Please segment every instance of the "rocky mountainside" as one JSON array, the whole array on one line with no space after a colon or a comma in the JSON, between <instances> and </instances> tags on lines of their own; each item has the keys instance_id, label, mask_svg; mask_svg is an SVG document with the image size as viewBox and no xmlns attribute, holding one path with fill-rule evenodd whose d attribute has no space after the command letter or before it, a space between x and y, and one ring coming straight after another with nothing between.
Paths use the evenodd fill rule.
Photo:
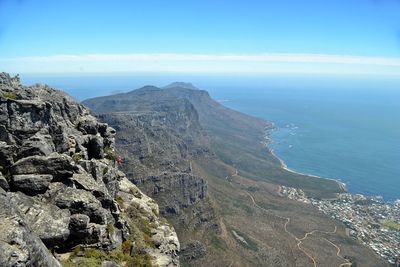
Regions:
<instances>
[{"instance_id":1,"label":"rocky mountainside","mask_svg":"<svg viewBox=\"0 0 400 267\"><path fill-rule=\"evenodd\" d=\"M192 159L199 157L207 157L212 155L208 148L208 142L204 131L200 125L198 113L189 100L183 98L169 97L160 98L156 96L162 89L148 86L133 92L129 96L129 101L120 105L125 97L121 97L116 101L101 103L101 111L104 106L107 111L116 109L117 112L98 113L98 119L107 123L118 130L117 149L124 160L121 168L127 175L129 179L157 201L160 207L160 212L170 220L181 230L186 229L199 231L199 227L206 232L214 232L218 230L213 210L207 199L208 186L206 180L192 172ZM203 254L204 246L197 239L183 240L183 252L190 257L198 257ZM88 100L83 103L98 111ZM187 249L193 247L197 249Z\"/></svg>"},{"instance_id":2,"label":"rocky mountainside","mask_svg":"<svg viewBox=\"0 0 400 267\"><path fill-rule=\"evenodd\" d=\"M154 87L145 87L136 91L128 97L123 97L118 101L111 100L111 102L101 103L101 110L109 111L116 109L116 112L98 113L98 118L119 130L117 142L118 150L124 158L124 163L121 167L132 181L147 193L155 197L162 208L162 213L178 213L181 208L191 205L206 197L207 193L207 184L205 180L192 174L190 162L191 158L209 153L206 140L199 122L198 113L190 102L185 99L179 99L172 97L163 99L154 96L162 89ZM99 110L86 100L84 104L90 106L95 112ZM119 104L124 98L128 101L123 104Z\"/></svg>"},{"instance_id":3,"label":"rocky mountainside","mask_svg":"<svg viewBox=\"0 0 400 267\"><path fill-rule=\"evenodd\" d=\"M18 77L11 77L5 73L0 73L0 252L0 266L179 266L177 253L180 247L174 228L164 219L160 217L158 205L127 179L124 173L118 170L118 153L115 149L115 130L104 123L98 122L87 109L62 92L43 85L38 85L27 87L21 85Z\"/></svg>"},{"instance_id":4,"label":"rocky mountainside","mask_svg":"<svg viewBox=\"0 0 400 267\"><path fill-rule=\"evenodd\" d=\"M126 93L91 99L82 102L96 113L100 121L106 122L117 129L116 146L126 161L121 164L129 179L160 203L161 211L171 222L177 231L182 247L180 259L183 266L336 266L386 266L373 252L348 236L344 225L322 214L310 205L284 198L280 192L282 185L297 188L309 196L321 198L331 198L344 191L336 182L295 173L282 168L280 161L266 147L268 133L274 127L271 123L228 109L212 99L207 92L185 83L176 83L162 88L148 86Z\"/></svg>"}]
</instances>

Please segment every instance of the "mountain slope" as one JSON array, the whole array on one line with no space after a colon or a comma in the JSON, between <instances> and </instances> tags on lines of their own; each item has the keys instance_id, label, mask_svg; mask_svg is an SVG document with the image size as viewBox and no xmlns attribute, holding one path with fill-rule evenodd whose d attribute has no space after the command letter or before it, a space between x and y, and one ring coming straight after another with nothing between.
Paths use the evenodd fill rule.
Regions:
<instances>
[{"instance_id":1,"label":"mountain slope","mask_svg":"<svg viewBox=\"0 0 400 267\"><path fill-rule=\"evenodd\" d=\"M131 148L125 150L124 156L128 161L135 160L141 161L151 172L144 180L156 179L156 183L140 184L133 175L127 177L157 199L158 190L171 179L159 179L164 172L176 172L185 173L207 181L207 196L189 205L181 206L178 214L165 213L175 227L183 247L181 254L181 263L186 266L338 266L342 264L349 266L347 258L360 266L386 266L372 251L362 246L355 240L347 236L344 225L327 217L309 205L282 197L280 193L280 184L302 189L309 195L317 197L333 197L344 190L336 182L293 173L283 169L279 162L265 146L265 136L273 126L269 123L229 109L211 99L206 91L170 86L165 89L148 86L128 93L85 100L84 104L95 111L100 119L111 123L120 130L117 136L117 148L123 151L126 146ZM169 189L170 198L161 198L161 203L172 202L186 187L187 183L173 184ZM176 116L176 110L182 110L189 101L199 120L188 120L189 116ZM170 154L174 167L157 166L145 160L149 157L160 160ZM151 152L144 157L132 148L138 143ZM146 124L137 123L139 114L147 114ZM135 132L145 132L142 137L135 140ZM180 126L197 124L192 130ZM171 149L166 143L175 147L182 146L186 149ZM158 145L163 148L161 152L151 149ZM166 121L158 119L161 109ZM120 115L135 117L135 122ZM161 135L151 134L153 131L166 133ZM172 124L168 124L168 118L174 118ZM169 109L161 108L168 103ZM112 122L118 116L118 122ZM335 247L341 247L339 253ZM174 128L187 130L178 131Z\"/></svg>"}]
</instances>

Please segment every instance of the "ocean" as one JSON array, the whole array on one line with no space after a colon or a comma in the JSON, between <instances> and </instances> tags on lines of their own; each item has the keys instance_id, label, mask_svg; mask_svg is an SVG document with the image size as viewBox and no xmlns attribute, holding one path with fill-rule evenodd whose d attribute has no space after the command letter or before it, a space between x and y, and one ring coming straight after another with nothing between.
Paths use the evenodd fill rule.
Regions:
<instances>
[{"instance_id":1,"label":"ocean","mask_svg":"<svg viewBox=\"0 0 400 267\"><path fill-rule=\"evenodd\" d=\"M254 77L237 78L197 76L180 76L172 75L77 75L73 76L41 75L21 75L23 83L30 84L37 82L46 83L66 91L78 100L118 92L132 90L150 84L161 86L174 81L190 81L200 88L208 90L211 96L230 108L273 122L278 129L271 134L274 141L270 146L289 168L302 173L337 179L345 183L350 192L368 195L381 196L388 201L400 199L400 86L380 86L380 82L370 83L361 83L344 81L332 83L327 80L315 82L311 79L306 80L292 79L282 84L282 77L263 78L256 81Z\"/></svg>"},{"instance_id":2,"label":"ocean","mask_svg":"<svg viewBox=\"0 0 400 267\"><path fill-rule=\"evenodd\" d=\"M299 89L260 89L254 90L249 90L238 89L234 94L231 89L224 92L220 89L217 95L223 100L223 104L233 109L271 121L276 125L277 129L272 135L274 142L270 146L278 157L282 159L290 169L299 172L329 178L333 178L345 183L350 192L368 195L381 196L388 202L400 198L400 91L348 89L335 90Z\"/></svg>"}]
</instances>

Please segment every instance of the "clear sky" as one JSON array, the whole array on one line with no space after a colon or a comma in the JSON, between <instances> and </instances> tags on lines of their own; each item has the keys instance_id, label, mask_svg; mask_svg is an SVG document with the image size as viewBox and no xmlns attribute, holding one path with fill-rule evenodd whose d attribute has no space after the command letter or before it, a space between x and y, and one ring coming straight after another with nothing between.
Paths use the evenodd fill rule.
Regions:
<instances>
[{"instance_id":1,"label":"clear sky","mask_svg":"<svg viewBox=\"0 0 400 267\"><path fill-rule=\"evenodd\" d=\"M199 1L155 0L130 1L118 0L113 1L89 0L0 0L0 69L5 71L34 73L39 72L183 72L280 73L328 73L352 75L379 75L400 76L400 2L396 0L258 0L203 0Z\"/></svg>"}]
</instances>

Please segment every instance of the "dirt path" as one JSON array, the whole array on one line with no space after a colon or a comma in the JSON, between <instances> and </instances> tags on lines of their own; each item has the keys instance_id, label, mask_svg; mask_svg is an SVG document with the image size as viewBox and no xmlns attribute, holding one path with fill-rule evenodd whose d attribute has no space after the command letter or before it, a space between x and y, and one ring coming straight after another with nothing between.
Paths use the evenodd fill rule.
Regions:
<instances>
[{"instance_id":1,"label":"dirt path","mask_svg":"<svg viewBox=\"0 0 400 267\"><path fill-rule=\"evenodd\" d=\"M275 216L281 219L286 220L286 222L284 225L284 231L294 238L297 242L298 241L297 245L298 249L304 253L313 263L313 266L316 267L316 261L308 252L304 250L301 246L302 241L306 239L307 237L311 232L306 234L302 239L297 238L296 236L287 229L287 225L290 223L291 219L288 217L284 217L272 213ZM272 212L259 206L256 202L254 198L249 192L245 191L244 191L251 199L254 206L262 210L268 212L266 213L270 213Z\"/></svg>"},{"instance_id":2,"label":"dirt path","mask_svg":"<svg viewBox=\"0 0 400 267\"><path fill-rule=\"evenodd\" d=\"M341 257L341 251L340 247L335 244L329 240L325 238L322 238L336 248L337 252L336 255L341 259L345 261L346 261L346 262L339 265L339 267L347 266L351 266L352 264L349 260L345 259L342 255Z\"/></svg>"},{"instance_id":3,"label":"dirt path","mask_svg":"<svg viewBox=\"0 0 400 267\"><path fill-rule=\"evenodd\" d=\"M311 254L301 247L302 243L311 235L315 234L316 233L331 234L335 234L337 231L337 226L335 226L333 231L327 231L315 230L305 233L305 235L301 238L299 238L288 230L287 227L291 220L289 217L285 217L275 214L272 212L262 207L257 204L254 198L249 192L245 191L244 191L250 198L254 206L266 212L286 221L284 225L284 231L294 238L297 242L297 246L299 250L305 254L307 258L309 258L311 262L312 262L314 267L317 267L317 262L316 260ZM339 247L337 245L330 241L325 238L322 238L327 241L331 244L331 245L335 247L337 251L336 255L343 260L347 261L346 262L339 265L339 267L350 266L351 266L351 263L346 259L340 255L341 252Z\"/></svg>"},{"instance_id":4,"label":"dirt path","mask_svg":"<svg viewBox=\"0 0 400 267\"><path fill-rule=\"evenodd\" d=\"M263 211L276 217L286 221L284 225L284 231L291 236L297 241L297 247L300 251L304 253L307 258L313 263L313 267L317 267L317 262L315 258L301 246L304 241L311 235L316 233L329 234L335 234L337 231L337 226L335 225L333 231L327 231L315 230L308 232L301 238L299 238L294 234L287 229L288 224L292 221L290 217L284 217L276 214L271 211L264 208L258 205L255 200L253 196L248 192L243 190L250 198L254 206ZM322 238L335 247L337 251L336 255L341 259L345 261L345 263L340 264L339 267L351 266L351 262L340 255L341 252L339 247L335 244L325 238ZM235 173L230 176L232 178L239 175L237 174L239 173L238 169L235 169ZM228 181L229 176L226 177Z\"/></svg>"}]
</instances>

